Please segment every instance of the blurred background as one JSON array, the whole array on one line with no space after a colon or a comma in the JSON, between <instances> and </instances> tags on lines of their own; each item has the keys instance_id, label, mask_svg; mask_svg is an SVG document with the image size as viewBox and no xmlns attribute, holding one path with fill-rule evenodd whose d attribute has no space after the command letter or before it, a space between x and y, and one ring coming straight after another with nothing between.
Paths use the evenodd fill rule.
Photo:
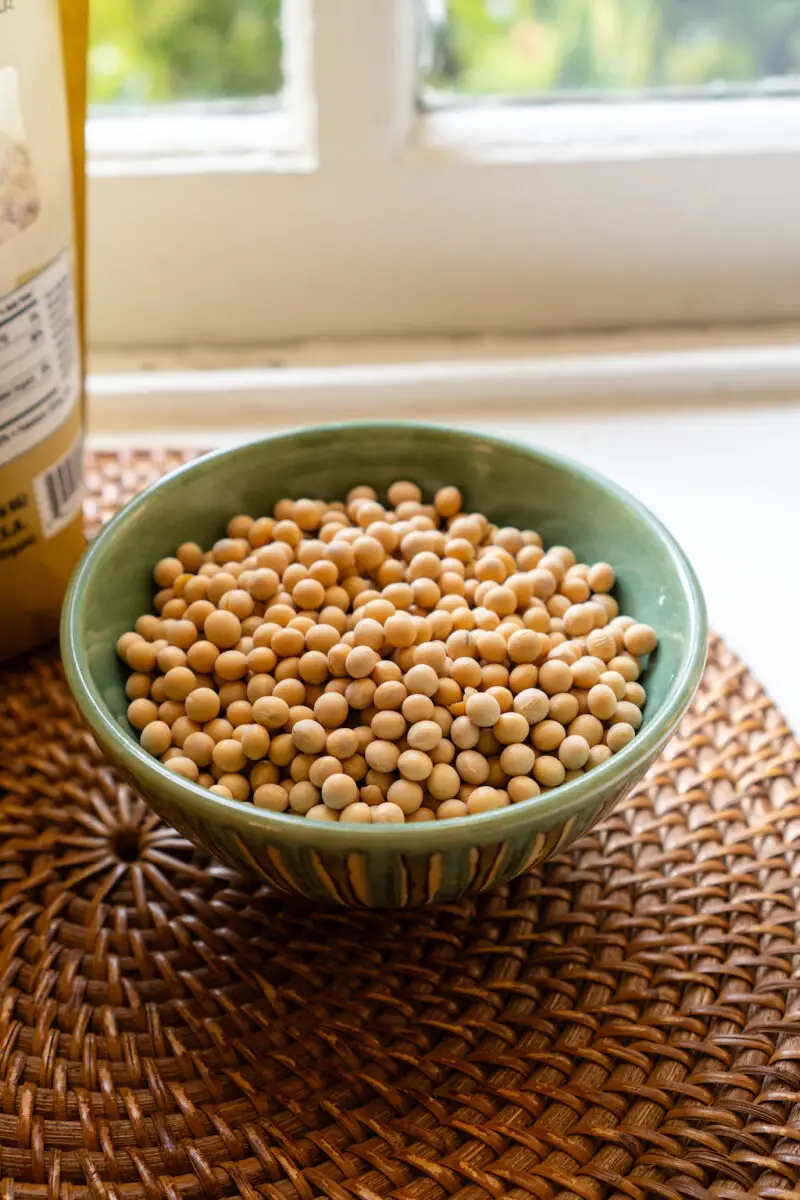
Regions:
<instances>
[{"instance_id":1,"label":"blurred background","mask_svg":"<svg viewBox=\"0 0 800 1200\"><path fill-rule=\"evenodd\" d=\"M664 518L696 561L717 627L759 672L800 729L795 657L784 650L800 582L800 559L787 553L800 507L800 288L800 0L92 0L90 74L90 426L95 445L207 447L288 425L364 416L423 417L491 430L571 455L620 480ZM768 629L760 591L731 586L730 568L745 543L776 565Z\"/></svg>"},{"instance_id":2,"label":"blurred background","mask_svg":"<svg viewBox=\"0 0 800 1200\"><path fill-rule=\"evenodd\" d=\"M537 97L553 92L696 88L723 83L732 86L767 80L786 85L800 68L800 0L429 0L421 6L419 51L421 92L470 95L526 94ZM92 7L91 100L97 105L259 97L279 94L282 84L281 0L244 0L223 4L216 0L94 0Z\"/></svg>"}]
</instances>

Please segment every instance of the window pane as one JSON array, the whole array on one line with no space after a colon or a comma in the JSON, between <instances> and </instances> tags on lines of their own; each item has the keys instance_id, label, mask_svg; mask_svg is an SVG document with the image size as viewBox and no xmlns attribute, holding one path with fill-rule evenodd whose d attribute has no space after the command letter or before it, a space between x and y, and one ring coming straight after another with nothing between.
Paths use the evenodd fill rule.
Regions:
<instances>
[{"instance_id":1,"label":"window pane","mask_svg":"<svg viewBox=\"0 0 800 1200\"><path fill-rule=\"evenodd\" d=\"M266 96L280 92L282 82L280 0L91 0L90 99L96 104L119 103L136 104Z\"/></svg>"},{"instance_id":2,"label":"window pane","mask_svg":"<svg viewBox=\"0 0 800 1200\"><path fill-rule=\"evenodd\" d=\"M784 87L800 74L800 0L422 0L424 11L422 46L422 78L428 86L451 92L481 94L535 94L702 87L715 84L743 85L769 80Z\"/></svg>"}]
</instances>

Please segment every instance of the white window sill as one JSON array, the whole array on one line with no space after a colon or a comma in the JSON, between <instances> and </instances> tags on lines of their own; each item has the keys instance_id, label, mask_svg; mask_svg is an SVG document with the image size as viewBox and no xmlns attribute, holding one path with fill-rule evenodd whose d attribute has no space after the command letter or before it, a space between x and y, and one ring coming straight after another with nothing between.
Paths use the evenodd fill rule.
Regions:
<instances>
[{"instance_id":1,"label":"white window sill","mask_svg":"<svg viewBox=\"0 0 800 1200\"><path fill-rule=\"evenodd\" d=\"M152 112L120 115L111 112L94 115L87 125L88 170L91 177L116 179L139 175L150 176L184 174L275 172L308 172L315 164L315 157L299 120L285 109L254 103L248 106L240 103L232 112L221 109L210 114L201 107L181 106L176 110L155 108Z\"/></svg>"},{"instance_id":2,"label":"white window sill","mask_svg":"<svg viewBox=\"0 0 800 1200\"><path fill-rule=\"evenodd\" d=\"M766 685L794 729L800 730L800 697L796 685L798 654L787 651L787 631L794 628L800 581L800 558L795 551L800 501L797 449L800 444L800 352L796 329L734 332L545 343L475 339L445 343L369 343L356 346L313 345L291 350L243 351L235 357L204 351L134 357L94 356L90 381L90 434L97 447L163 444L207 448L297 425L378 416L442 421L482 429L564 453L610 475L648 504L676 534L695 564L706 592L711 622ZM769 580L752 577L751 562L769 565Z\"/></svg>"},{"instance_id":3,"label":"white window sill","mask_svg":"<svg viewBox=\"0 0 800 1200\"><path fill-rule=\"evenodd\" d=\"M418 119L415 142L419 149L475 162L522 165L531 163L620 161L642 159L652 162L672 158L713 158L732 155L795 154L800 146L800 108L795 97L745 97L734 99L699 99L694 101L654 100L640 104L627 102L493 105L460 101L457 105L436 107Z\"/></svg>"}]
</instances>

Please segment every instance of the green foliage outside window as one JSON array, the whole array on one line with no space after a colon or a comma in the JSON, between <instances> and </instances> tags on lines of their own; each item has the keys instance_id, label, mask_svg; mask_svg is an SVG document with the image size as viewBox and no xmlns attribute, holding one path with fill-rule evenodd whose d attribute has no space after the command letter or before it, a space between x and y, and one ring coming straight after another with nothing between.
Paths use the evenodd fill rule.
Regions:
<instances>
[{"instance_id":1,"label":"green foliage outside window","mask_svg":"<svg viewBox=\"0 0 800 1200\"><path fill-rule=\"evenodd\" d=\"M281 40L279 20L280 0L91 0L90 90L93 103L119 102L135 104L213 98L234 98L274 94L281 88Z\"/></svg>"},{"instance_id":2,"label":"green foliage outside window","mask_svg":"<svg viewBox=\"0 0 800 1200\"><path fill-rule=\"evenodd\" d=\"M444 89L475 93L523 93L584 89L607 90L678 86L693 87L719 81L738 83L800 74L800 0L449 0L447 23L434 24L429 32L431 61L427 82Z\"/></svg>"},{"instance_id":3,"label":"green foliage outside window","mask_svg":"<svg viewBox=\"0 0 800 1200\"><path fill-rule=\"evenodd\" d=\"M445 90L470 93L536 93L564 90L696 86L722 80L735 83L800 74L800 0L449 0L446 19L427 23L424 82ZM281 90L280 0L92 0L91 92L94 103L140 103L269 95ZM319 0L335 6L340 0Z\"/></svg>"}]
</instances>

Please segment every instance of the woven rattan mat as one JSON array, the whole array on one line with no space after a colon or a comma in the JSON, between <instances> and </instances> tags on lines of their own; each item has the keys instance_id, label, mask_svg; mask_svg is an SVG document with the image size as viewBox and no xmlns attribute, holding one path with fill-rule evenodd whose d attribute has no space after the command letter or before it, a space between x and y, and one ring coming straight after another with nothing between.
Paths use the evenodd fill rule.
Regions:
<instances>
[{"instance_id":1,"label":"woven rattan mat","mask_svg":"<svg viewBox=\"0 0 800 1200\"><path fill-rule=\"evenodd\" d=\"M800 754L783 721L745 668L716 641L699 697L661 762L608 822L567 854L495 892L442 908L382 915L315 910L246 883L198 852L155 818L104 762L77 720L55 652L44 652L0 675L0 1172L3 1200L177 1200L181 1197L285 1200L563 1198L800 1197L800 958L796 837L800 828ZM176 458L145 455L91 460L89 527Z\"/></svg>"}]
</instances>

